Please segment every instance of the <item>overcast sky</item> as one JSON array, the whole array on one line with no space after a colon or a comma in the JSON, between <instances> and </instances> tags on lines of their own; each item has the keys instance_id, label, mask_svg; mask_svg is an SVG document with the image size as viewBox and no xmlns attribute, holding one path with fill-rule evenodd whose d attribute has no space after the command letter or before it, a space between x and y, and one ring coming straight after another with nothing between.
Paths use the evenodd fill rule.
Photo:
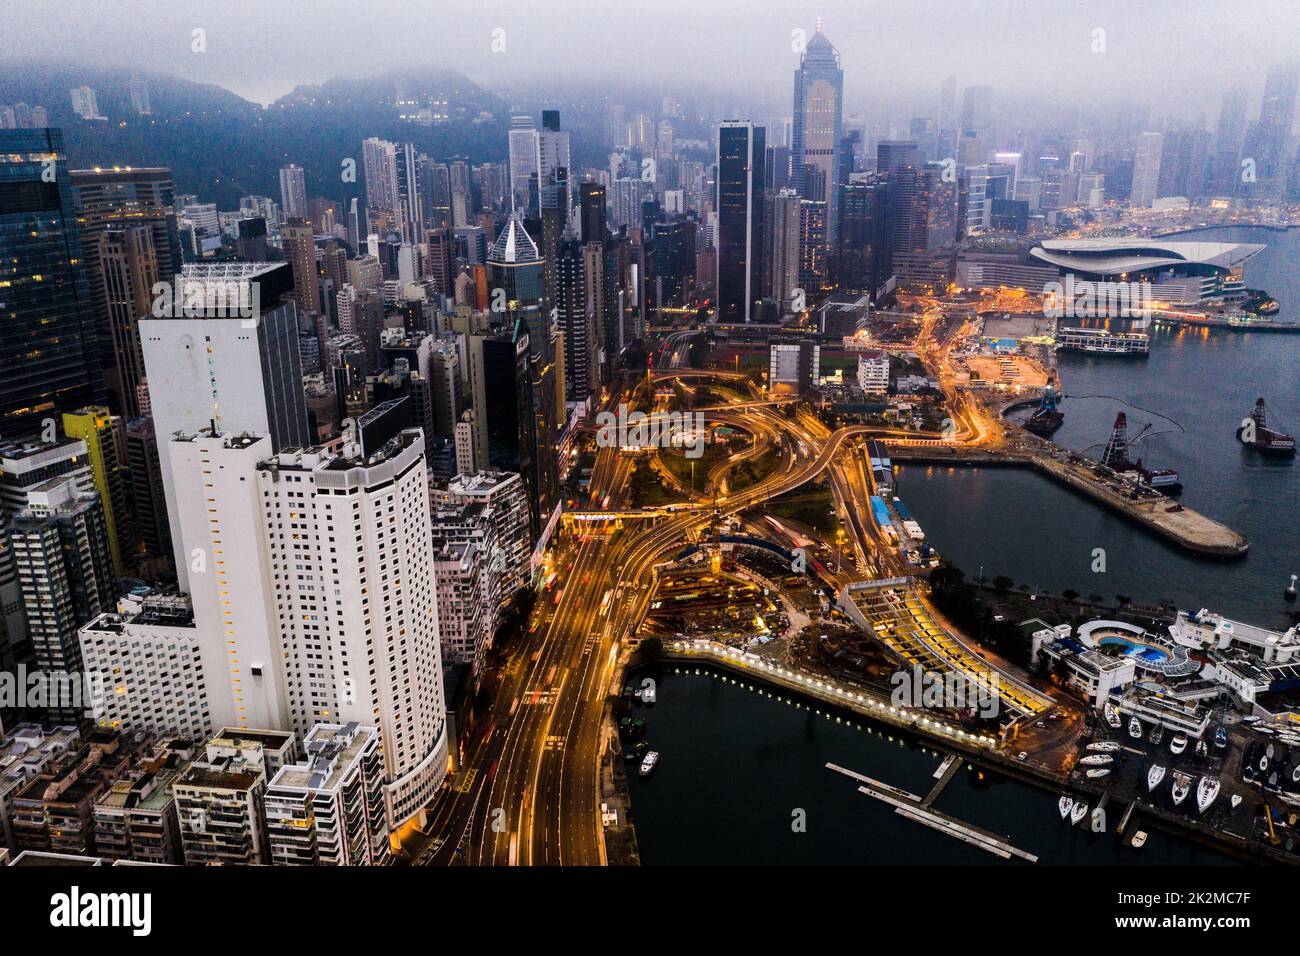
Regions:
<instances>
[{"instance_id":1,"label":"overcast sky","mask_svg":"<svg viewBox=\"0 0 1300 956\"><path fill-rule=\"evenodd\" d=\"M652 82L747 89L763 96L788 94L797 55L791 48L795 28L811 31L819 14L846 70L846 114L858 112L873 99L936 89L945 75L957 74L959 87L978 83L1076 101L1124 98L1150 103L1158 114L1216 117L1222 89L1241 84L1257 102L1267 64L1296 57L1300 29L1300 0L824 0L810 5L772 0L467 0L4 0L0 61L31 57L142 67L224 86L254 101L267 103L301 83L377 73L405 64L456 68L483 86L570 76L585 81L641 75ZM206 30L207 53L191 52L192 30ZM505 52L493 52L494 30L504 30ZM1092 52L1097 29L1104 30L1105 52Z\"/></svg>"}]
</instances>

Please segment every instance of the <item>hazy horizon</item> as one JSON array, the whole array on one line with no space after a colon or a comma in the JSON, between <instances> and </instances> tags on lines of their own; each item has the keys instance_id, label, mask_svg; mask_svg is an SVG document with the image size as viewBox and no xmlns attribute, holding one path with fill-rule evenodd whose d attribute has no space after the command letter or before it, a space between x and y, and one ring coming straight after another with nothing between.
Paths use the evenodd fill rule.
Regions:
<instances>
[{"instance_id":1,"label":"hazy horizon","mask_svg":"<svg viewBox=\"0 0 1300 956\"><path fill-rule=\"evenodd\" d=\"M90 0L36 0L6 11L7 62L37 59L74 63L90 55L101 66L169 73L197 82L216 84L264 106L300 85L338 78L375 76L399 67L456 69L484 89L526 90L531 84L612 82L751 97L754 102L779 104L790 97L791 72L797 65L794 30L811 35L819 15L844 67L846 116L883 101L936 99L941 80L955 74L959 88L982 83L1024 101L1028 94L1072 104L1127 101L1177 118L1216 117L1223 91L1242 86L1256 110L1268 66L1296 59L1292 39L1300 33L1300 5L1288 0L1251 0L1226 13L1217 0L1148 0L1139 11L1121 0L1050 4L1028 0L989 0L976 4L939 0L922 6L905 0L872 3L826 0L818 4L721 2L706 5L667 0L634 17L618 7L574 16L557 7L509 0L498 5L439 11L421 0L394 0L377 9L331 0L300 4L232 0L216 10L196 3L137 0L129 17ZM194 29L205 30L206 52L191 51ZM347 36L326 49L314 39Z\"/></svg>"}]
</instances>

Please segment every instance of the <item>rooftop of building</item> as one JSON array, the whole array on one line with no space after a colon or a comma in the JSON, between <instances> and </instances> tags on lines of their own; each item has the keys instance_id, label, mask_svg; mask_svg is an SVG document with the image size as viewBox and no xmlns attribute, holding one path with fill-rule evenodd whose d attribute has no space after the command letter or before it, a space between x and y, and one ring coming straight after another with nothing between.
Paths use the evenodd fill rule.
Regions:
<instances>
[{"instance_id":1,"label":"rooftop of building","mask_svg":"<svg viewBox=\"0 0 1300 956\"><path fill-rule=\"evenodd\" d=\"M270 785L270 790L334 790L378 734L376 730L353 722L345 725L317 724L308 734L305 741L307 756L304 763L284 765L276 774Z\"/></svg>"},{"instance_id":2,"label":"rooftop of building","mask_svg":"<svg viewBox=\"0 0 1300 956\"><path fill-rule=\"evenodd\" d=\"M1043 240L1029 252L1030 257L1062 268L1087 273L1114 275L1184 265L1206 266L1225 271L1236 267L1265 248L1262 244L1215 242L1170 241L1134 236L1113 238Z\"/></svg>"}]
</instances>

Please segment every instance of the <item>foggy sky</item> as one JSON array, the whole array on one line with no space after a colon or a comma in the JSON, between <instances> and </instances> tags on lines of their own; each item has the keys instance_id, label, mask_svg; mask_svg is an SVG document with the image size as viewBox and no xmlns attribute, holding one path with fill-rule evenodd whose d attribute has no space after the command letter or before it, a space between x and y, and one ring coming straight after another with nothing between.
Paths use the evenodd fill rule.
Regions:
<instances>
[{"instance_id":1,"label":"foggy sky","mask_svg":"<svg viewBox=\"0 0 1300 956\"><path fill-rule=\"evenodd\" d=\"M812 32L817 15L841 54L845 71L845 115L866 112L874 102L912 98L927 106L945 75L956 74L959 87L986 83L1001 93L1074 103L1128 101L1151 106L1155 115L1216 119L1223 90L1236 84L1249 90L1254 115L1268 64L1294 59L1300 31L1300 2L1285 0L823 0L815 5L768 0L528 0L350 0L7 0L0 37L0 63L35 58L145 69L217 84L256 102L268 103L298 84L381 73L403 65L455 68L488 89L573 78L583 83L632 76L656 85L733 90L763 101L787 101L798 56L792 49L792 30ZM191 30L206 29L207 53L191 52ZM1095 28L1105 29L1105 53L1091 52ZM504 29L506 52L491 51L494 29Z\"/></svg>"}]
</instances>

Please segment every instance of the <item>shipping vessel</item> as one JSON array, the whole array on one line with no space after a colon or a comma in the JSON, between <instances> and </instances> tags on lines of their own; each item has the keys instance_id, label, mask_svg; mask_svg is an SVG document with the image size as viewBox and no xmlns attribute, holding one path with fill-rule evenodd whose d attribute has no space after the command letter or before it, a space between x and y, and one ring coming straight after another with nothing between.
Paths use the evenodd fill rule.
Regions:
<instances>
[{"instance_id":1,"label":"shipping vessel","mask_svg":"<svg viewBox=\"0 0 1300 956\"><path fill-rule=\"evenodd\" d=\"M1145 357L1149 354L1150 344L1150 334L1137 332L1113 332L1103 329L1063 327L1057 330L1055 338L1055 346L1058 351L1077 351L1092 354L1111 355L1129 357Z\"/></svg>"},{"instance_id":2,"label":"shipping vessel","mask_svg":"<svg viewBox=\"0 0 1300 956\"><path fill-rule=\"evenodd\" d=\"M1247 445L1254 448L1262 454L1273 457L1293 457L1296 452L1295 438L1291 435L1269 429L1266 424L1265 399L1258 398L1250 417L1239 426L1236 433L1238 438Z\"/></svg>"},{"instance_id":3,"label":"shipping vessel","mask_svg":"<svg viewBox=\"0 0 1300 956\"><path fill-rule=\"evenodd\" d=\"M1055 388L1049 384L1045 389L1039 407L1035 412L1024 424L1025 429L1041 437L1049 437L1060 428L1064 420L1064 416L1058 409L1058 395Z\"/></svg>"},{"instance_id":4,"label":"shipping vessel","mask_svg":"<svg viewBox=\"0 0 1300 956\"><path fill-rule=\"evenodd\" d=\"M1147 486L1169 497L1175 497L1183 491L1179 473L1171 469L1146 469L1140 459L1135 463L1129 460L1130 441L1127 434L1127 419L1125 413L1119 412L1115 420L1111 435L1102 458L1102 463L1123 477L1134 483ZM1149 425L1143 428L1142 433L1149 429Z\"/></svg>"}]
</instances>

